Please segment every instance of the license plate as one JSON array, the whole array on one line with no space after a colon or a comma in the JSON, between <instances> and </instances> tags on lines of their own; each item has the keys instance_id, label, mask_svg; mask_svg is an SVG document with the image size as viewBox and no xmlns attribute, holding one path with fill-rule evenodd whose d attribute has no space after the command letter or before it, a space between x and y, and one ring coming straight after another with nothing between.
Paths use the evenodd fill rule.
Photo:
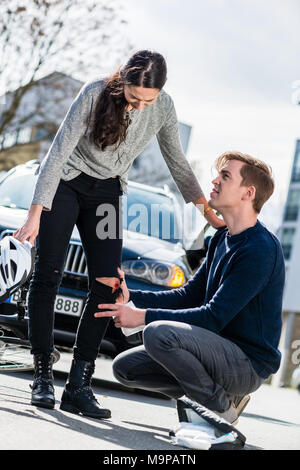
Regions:
<instances>
[{"instance_id":1,"label":"license plate","mask_svg":"<svg viewBox=\"0 0 300 470\"><path fill-rule=\"evenodd\" d=\"M84 303L83 299L58 295L56 297L54 309L56 313L59 313L74 316L80 316L83 307L83 303ZM20 290L13 293L10 299L10 303L16 304L20 299L21 295Z\"/></svg>"},{"instance_id":2,"label":"license plate","mask_svg":"<svg viewBox=\"0 0 300 470\"><path fill-rule=\"evenodd\" d=\"M55 307L54 309L56 313L59 313L74 316L80 316L83 306L84 301L81 299L77 298L58 295L57 294L55 303Z\"/></svg>"}]
</instances>

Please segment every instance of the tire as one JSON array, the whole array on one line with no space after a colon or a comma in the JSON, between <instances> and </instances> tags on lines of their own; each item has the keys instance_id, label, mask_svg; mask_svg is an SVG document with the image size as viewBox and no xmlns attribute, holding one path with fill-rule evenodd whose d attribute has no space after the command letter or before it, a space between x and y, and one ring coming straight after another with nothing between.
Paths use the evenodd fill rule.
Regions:
<instances>
[{"instance_id":1,"label":"tire","mask_svg":"<svg viewBox=\"0 0 300 470\"><path fill-rule=\"evenodd\" d=\"M0 336L0 372L15 371L28 371L34 369L33 361L33 357L30 351L31 347L29 341L14 337ZM60 356L59 352L55 348L52 354L54 358L54 364L59 360Z\"/></svg>"}]
</instances>

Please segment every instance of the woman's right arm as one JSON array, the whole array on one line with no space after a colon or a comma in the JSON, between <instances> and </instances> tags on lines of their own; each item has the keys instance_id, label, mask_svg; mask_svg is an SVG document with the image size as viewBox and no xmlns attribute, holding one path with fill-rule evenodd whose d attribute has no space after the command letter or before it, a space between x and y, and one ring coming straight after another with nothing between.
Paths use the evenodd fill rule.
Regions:
<instances>
[{"instance_id":1,"label":"woman's right arm","mask_svg":"<svg viewBox=\"0 0 300 470\"><path fill-rule=\"evenodd\" d=\"M17 230L12 235L21 242L25 242L29 237L29 241L33 246L34 241L38 234L39 230L41 213L43 209L43 206L38 204L31 204L30 208L28 212L27 217L23 225Z\"/></svg>"},{"instance_id":2,"label":"woman's right arm","mask_svg":"<svg viewBox=\"0 0 300 470\"><path fill-rule=\"evenodd\" d=\"M56 135L46 156L42 162L31 205L24 223L19 229L14 232L13 236L22 242L28 239L32 244L39 232L40 218L42 210L51 210L53 198L60 180L63 166L66 162L86 129L86 119L91 106L88 91L85 84L81 89L77 96L71 105Z\"/></svg>"},{"instance_id":3,"label":"woman's right arm","mask_svg":"<svg viewBox=\"0 0 300 470\"><path fill-rule=\"evenodd\" d=\"M71 105L63 121L60 126L48 151L40 166L39 174L32 200L32 205L42 205L44 210L51 210L52 206L52 202L58 186L62 173L63 167L74 150L80 139L87 129L87 122L89 114L91 111L91 103L92 99L88 82L81 89L77 96Z\"/></svg>"}]
</instances>

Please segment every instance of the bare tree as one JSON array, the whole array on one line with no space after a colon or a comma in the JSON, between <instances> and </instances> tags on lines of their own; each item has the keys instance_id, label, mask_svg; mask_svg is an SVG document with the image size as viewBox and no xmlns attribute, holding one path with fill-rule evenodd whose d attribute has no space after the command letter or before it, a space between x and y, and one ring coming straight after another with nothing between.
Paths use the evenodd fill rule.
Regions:
<instances>
[{"instance_id":1,"label":"bare tree","mask_svg":"<svg viewBox=\"0 0 300 470\"><path fill-rule=\"evenodd\" d=\"M91 74L102 73L114 67L117 63L132 47L126 36L126 22L123 17L122 5L116 0L105 1L97 0L1 0L0 7L0 97L0 135L9 131L25 94L33 87L38 85L38 79L56 70L85 81ZM35 111L31 109L29 115L22 114L22 125L32 118ZM41 103L37 103L37 113L42 108Z\"/></svg>"}]
</instances>

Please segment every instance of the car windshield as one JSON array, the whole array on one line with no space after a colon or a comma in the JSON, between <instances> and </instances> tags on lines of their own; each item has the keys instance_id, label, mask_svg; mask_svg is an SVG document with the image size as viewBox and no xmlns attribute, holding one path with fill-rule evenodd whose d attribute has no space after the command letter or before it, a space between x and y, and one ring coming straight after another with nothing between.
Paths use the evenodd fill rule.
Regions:
<instances>
[{"instance_id":1,"label":"car windshield","mask_svg":"<svg viewBox=\"0 0 300 470\"><path fill-rule=\"evenodd\" d=\"M173 199L166 195L139 188L133 186L129 186L128 195L124 195L123 200L123 227L129 231L141 233L175 243L180 242L180 232L179 221L175 213L175 205Z\"/></svg>"},{"instance_id":2,"label":"car windshield","mask_svg":"<svg viewBox=\"0 0 300 470\"><path fill-rule=\"evenodd\" d=\"M17 172L14 172L8 175L7 176L0 185L0 205L7 207L22 209L29 209L33 194L36 178L31 172L27 171L27 172L21 174Z\"/></svg>"},{"instance_id":3,"label":"car windshield","mask_svg":"<svg viewBox=\"0 0 300 470\"><path fill-rule=\"evenodd\" d=\"M173 200L166 195L129 185L128 190L129 194L123 196L123 228L132 231L155 237L175 243L181 240L179 236L180 232L179 221L175 214L175 206ZM33 174L32 169L24 169L22 172L14 171L6 176L0 185L0 205L7 207L29 210L37 177Z\"/></svg>"}]
</instances>

